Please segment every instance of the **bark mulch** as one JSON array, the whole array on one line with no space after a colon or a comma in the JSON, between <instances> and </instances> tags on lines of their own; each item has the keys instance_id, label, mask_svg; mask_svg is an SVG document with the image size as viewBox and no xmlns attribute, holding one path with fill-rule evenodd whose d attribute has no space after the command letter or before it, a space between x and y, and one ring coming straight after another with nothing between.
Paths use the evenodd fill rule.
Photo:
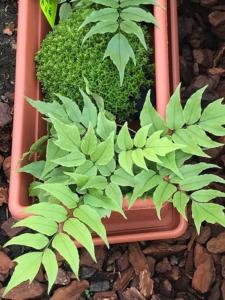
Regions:
<instances>
[{"instance_id":1,"label":"bark mulch","mask_svg":"<svg viewBox=\"0 0 225 300\"><path fill-rule=\"evenodd\" d=\"M28 287L27 281L10 292L7 299L30 299L73 300L77 299L112 300L119 299L123 300L138 299L167 300L171 299L182 300L196 300L200 299L213 300L220 300L225 299L225 230L217 225L204 225L198 237L190 217L190 224L186 233L181 237L175 240L170 240L114 245L108 250L104 247L96 247L96 253L98 260L97 264L93 262L88 254L82 248L81 258L80 281L76 281L67 265L61 262L56 284L50 296L46 295L47 281L42 269L34 282ZM225 5L224 0L179 0L179 22L181 79L183 83L182 92L184 101L192 92L206 84L210 85L204 96L204 105L217 98L225 96ZM10 166L11 134L12 124L16 39L17 2L12 0L1 0L0 6L0 148L0 245L16 234L19 230L9 228L15 222L9 215L7 207L8 189L8 182ZM1 288L7 284L14 266L12 259L25 250L17 247L3 250L0 246L0 298L2 293ZM225 147L221 147L210 152L212 162L217 162L221 167L220 175L224 177L225 157ZM225 191L224 185L213 185L219 189ZM225 136L219 139L224 143Z\"/></svg>"}]
</instances>

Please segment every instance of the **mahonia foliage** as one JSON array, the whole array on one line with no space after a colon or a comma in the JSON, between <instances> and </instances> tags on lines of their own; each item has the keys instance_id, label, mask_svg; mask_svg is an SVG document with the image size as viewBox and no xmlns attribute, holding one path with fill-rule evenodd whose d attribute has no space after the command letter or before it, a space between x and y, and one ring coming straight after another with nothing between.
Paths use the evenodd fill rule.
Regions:
<instances>
[{"instance_id":1,"label":"mahonia foliage","mask_svg":"<svg viewBox=\"0 0 225 300\"><path fill-rule=\"evenodd\" d=\"M30 104L46 117L49 127L48 134L37 141L25 155L32 155L37 152L43 156L43 150L46 158L36 161L22 167L19 172L28 172L37 179L29 187L29 195L37 198L39 202L30 206L25 210L30 216L16 223L14 227L25 227L31 229L35 233L24 233L13 238L4 246L21 245L35 249L15 259L17 265L5 291L5 294L14 287L25 280L32 282L42 264L48 277L50 291L57 276L58 268L56 256L57 251L67 261L75 275L79 278L79 255L75 240L85 247L95 261L95 254L92 233L95 232L104 242L108 246L106 230L102 222L102 218L110 216L111 212L117 212L125 216L123 209L123 195L127 192L130 208L137 198L151 197L155 205L158 216L160 219L160 209L165 202L171 202L178 211L186 218L185 212L187 204L191 204L193 218L198 232L203 221L225 225L224 207L210 201L217 197L225 197L225 193L209 188L208 185L213 182L225 183L224 179L209 173L209 169L218 167L217 165L201 162L194 165L186 162L193 155L208 157L204 150L222 145L210 139L208 134L219 135L225 135L224 121L225 109L221 99L209 104L202 112L201 107L201 98L205 88L201 89L191 96L183 109L180 100L180 86L174 93L167 107L166 122L162 119L150 102L149 92L140 115L141 128L136 132L132 131L126 122L122 127L113 120L104 108L104 103L102 98L92 93L87 85L86 93L80 89L84 104L82 112L72 100L58 94L56 95L62 103L55 101L48 103L27 99Z\"/></svg>"},{"instance_id":2,"label":"mahonia foliage","mask_svg":"<svg viewBox=\"0 0 225 300\"><path fill-rule=\"evenodd\" d=\"M146 50L147 50L147 46L142 28L137 23L143 22L158 25L157 21L150 11L145 10L141 6L146 4L151 5L157 5L157 0L93 0L91 1L104 7L97 10L93 10L90 15L89 14L79 28L82 28L89 24L95 23L94 24L83 38L83 43L95 34L104 34L112 33L114 34L109 41L103 58L110 57L119 72L120 82L121 86L123 84L125 68L130 58L136 66L136 61L135 54L132 47L132 43L130 43L126 36L131 34L135 35Z\"/></svg>"},{"instance_id":3,"label":"mahonia foliage","mask_svg":"<svg viewBox=\"0 0 225 300\"><path fill-rule=\"evenodd\" d=\"M93 92L97 93L104 98L106 109L114 114L119 121L128 120L136 111L137 103L142 99L142 95L146 93L148 89L152 84L154 79L154 70L152 50L151 46L152 44L149 31L145 28L144 30L148 39L148 48L147 53L135 36L130 35L129 39L135 49L137 65L135 66L129 61L124 79L123 85L121 88L118 78L118 73L110 59L103 60L103 56L108 40L108 35L97 35L86 41L82 46L82 41L87 31L86 27L79 30L79 28L86 16L90 13L90 8L81 8L74 11L70 18L61 22L54 27L53 31L49 33L43 42L41 48L36 57L37 67L37 76L41 83L45 101L58 100L54 93L59 93L72 99L81 107L83 103L80 98L79 87L85 89L85 85L83 79L83 75L87 78L91 87Z\"/></svg>"}]
</instances>

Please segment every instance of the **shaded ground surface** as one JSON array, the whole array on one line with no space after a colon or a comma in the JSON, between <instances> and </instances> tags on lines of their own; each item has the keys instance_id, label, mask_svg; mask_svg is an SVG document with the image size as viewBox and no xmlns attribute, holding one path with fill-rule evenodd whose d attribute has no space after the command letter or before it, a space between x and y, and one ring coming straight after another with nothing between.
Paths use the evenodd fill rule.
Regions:
<instances>
[{"instance_id":1,"label":"shaded ground surface","mask_svg":"<svg viewBox=\"0 0 225 300\"><path fill-rule=\"evenodd\" d=\"M46 277L41 269L35 281L30 287L25 283L12 291L6 299L69 299L99 299L112 300L119 299L186 300L204 299L209 300L216 300L225 299L225 231L221 227L208 225L203 226L200 236L197 236L190 219L190 225L186 233L181 238L174 240L147 242L126 245L116 245L107 250L103 247L97 247L96 252L98 260L97 264L93 263L85 251L81 250L81 260L80 283L74 279L68 267L61 263L56 285L50 297L46 297ZM182 92L184 100L195 90L206 84L210 85L204 96L204 105L217 98L225 96L225 5L223 0L184 0L179 2L179 19L181 55L181 67L183 87ZM0 245L19 232L9 226L15 221L8 216L7 204L8 180L10 165L11 135L13 108L14 76L15 63L17 3L12 0L0 0L0 168ZM14 265L12 259L24 251L16 246L2 251L0 246L0 289L7 284ZM224 176L225 155L224 146L210 152L213 162L217 162L222 168L219 175ZM213 185L224 192L224 187L220 185ZM224 143L225 136L219 139Z\"/></svg>"}]
</instances>

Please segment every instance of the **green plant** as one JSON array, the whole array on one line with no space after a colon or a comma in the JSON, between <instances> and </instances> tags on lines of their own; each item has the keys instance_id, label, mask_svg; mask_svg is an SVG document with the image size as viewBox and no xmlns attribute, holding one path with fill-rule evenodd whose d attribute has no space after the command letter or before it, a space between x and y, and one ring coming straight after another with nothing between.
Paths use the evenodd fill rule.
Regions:
<instances>
[{"instance_id":1,"label":"green plant","mask_svg":"<svg viewBox=\"0 0 225 300\"><path fill-rule=\"evenodd\" d=\"M72 15L73 11L73 10L78 9L82 7L87 7L91 4L91 0L57 0L57 3L60 5L59 10L59 16L60 20L64 20L68 18Z\"/></svg>"},{"instance_id":2,"label":"green plant","mask_svg":"<svg viewBox=\"0 0 225 300\"><path fill-rule=\"evenodd\" d=\"M91 1L104 7L97 10L93 10L90 15L88 15L80 27L80 29L90 24L94 24L86 34L83 40L83 43L96 34L104 34L112 33L114 34L109 41L103 58L110 57L119 72L120 82L121 86L123 84L125 68L130 59L136 64L135 54L133 50L132 45L127 38L126 35L134 34L147 51L147 47L144 34L142 28L137 23L143 22L147 23L151 23L158 26L158 23L152 13L142 8L143 5L157 5L157 0L93 0Z\"/></svg>"},{"instance_id":3,"label":"green plant","mask_svg":"<svg viewBox=\"0 0 225 300\"><path fill-rule=\"evenodd\" d=\"M85 28L79 31L78 28L90 10L88 9L80 9L75 11L69 19L59 23L48 35L42 44L41 49L37 55L36 59L37 63L37 76L42 85L45 101L58 100L54 93L59 93L72 99L81 107L82 103L78 87L85 88L82 75L88 78L91 87L94 92L99 94L104 98L106 109L112 112L120 121L127 120L136 110L137 101L140 101L143 93L145 94L151 85L154 77L153 66L153 61L150 37L149 37L147 54L143 47L139 45L136 37L131 37L131 41L136 51L137 67L129 63L123 85L121 88L117 76L117 70L113 67L113 63L108 59L102 61L102 56L108 39L107 35L103 36L95 37L89 40L82 46L82 39L86 32Z\"/></svg>"},{"instance_id":4,"label":"green plant","mask_svg":"<svg viewBox=\"0 0 225 300\"><path fill-rule=\"evenodd\" d=\"M225 226L224 206L209 201L217 197L225 197L225 193L208 188L209 184L213 182L225 183L224 179L209 173L209 169L218 167L217 165L201 162L194 165L186 162L193 155L208 157L204 150L222 145L210 139L206 132L218 135L225 135L224 123L225 107L219 99L209 105L201 112L201 99L204 88L192 95L183 109L180 103L180 86L176 90L167 107L167 115L165 123L155 110L150 101L150 93L147 94L146 100L140 115L141 128L135 133L126 122L122 127L109 117L105 110L102 98L92 93L87 84L86 93L81 90L84 106L82 112L72 100L57 94L61 104L56 101L49 103L29 99L28 102L41 113L44 114L49 126L48 134L37 141L26 155L37 153L43 155L43 149L46 149L46 157L22 167L19 171L32 174L36 179L31 185L29 191L30 196L37 197L40 202L25 209L30 216L16 223L14 227L23 226L32 229L35 233L25 233L11 239L5 246L16 244L31 247L38 251L27 253L15 259L17 265L6 289L5 294L15 286L26 280L33 281L42 263L46 271L48 278L50 290L57 276L58 266L55 252L59 252L66 260L77 277L79 273L79 254L74 242L77 241L85 247L95 261L94 247L91 234L95 232L108 245L106 231L101 219L110 215L113 210L125 216L123 210L123 195L127 193L130 208L137 198L152 197L157 213L160 219L160 209L165 201L172 202L179 212L186 218L185 212L187 204L191 202L192 214L198 233L202 222L217 223ZM90 100L91 95L95 102Z\"/></svg>"}]
</instances>

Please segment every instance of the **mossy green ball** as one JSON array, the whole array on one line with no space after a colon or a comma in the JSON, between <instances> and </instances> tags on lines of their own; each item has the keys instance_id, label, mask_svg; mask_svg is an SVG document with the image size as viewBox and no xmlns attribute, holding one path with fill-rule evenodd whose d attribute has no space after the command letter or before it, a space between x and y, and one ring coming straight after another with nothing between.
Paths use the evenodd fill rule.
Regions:
<instances>
[{"instance_id":1,"label":"mossy green ball","mask_svg":"<svg viewBox=\"0 0 225 300\"><path fill-rule=\"evenodd\" d=\"M108 42L113 35L107 34L102 35L98 34L90 38L82 45L83 37L90 28L78 29L90 10L88 9L80 9L75 11L69 19L62 21L46 36L36 57L37 69L37 76L41 83L44 94L44 101L52 101L56 98L54 93L59 93L72 99L82 106L83 102L78 88L86 89L83 75L88 79L91 91L104 97L105 104L105 108L116 116L119 121L128 120L136 110L136 104L140 99L144 91L150 87L153 77L152 50L150 46L146 52L136 36L132 35L127 36L136 56L136 67L130 59L126 67L124 79L122 87L120 86L119 75L118 71L112 62L109 57L103 60L103 56ZM146 35L150 34L145 30Z\"/></svg>"}]
</instances>

